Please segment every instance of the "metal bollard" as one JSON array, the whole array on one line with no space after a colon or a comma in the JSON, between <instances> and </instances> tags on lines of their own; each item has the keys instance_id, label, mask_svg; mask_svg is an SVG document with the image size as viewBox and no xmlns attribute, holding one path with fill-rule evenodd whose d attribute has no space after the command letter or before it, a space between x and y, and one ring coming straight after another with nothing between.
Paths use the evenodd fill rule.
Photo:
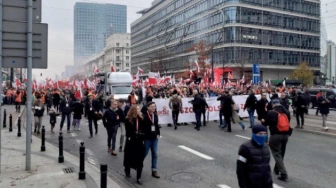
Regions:
<instances>
[{"instance_id":1,"label":"metal bollard","mask_svg":"<svg viewBox=\"0 0 336 188\"><path fill-rule=\"evenodd\" d=\"M3 124L3 128L6 128L6 109L4 109L4 115Z\"/></svg>"},{"instance_id":2,"label":"metal bollard","mask_svg":"<svg viewBox=\"0 0 336 188\"><path fill-rule=\"evenodd\" d=\"M41 141L41 150L42 152L46 151L45 144L45 126L42 126L42 130Z\"/></svg>"},{"instance_id":3,"label":"metal bollard","mask_svg":"<svg viewBox=\"0 0 336 188\"><path fill-rule=\"evenodd\" d=\"M9 132L12 132L12 114L10 114L9 119Z\"/></svg>"},{"instance_id":4,"label":"metal bollard","mask_svg":"<svg viewBox=\"0 0 336 188\"><path fill-rule=\"evenodd\" d=\"M85 149L84 142L79 143L81 144L79 151L80 153L80 157L79 172L79 179L82 180L86 179L85 166Z\"/></svg>"},{"instance_id":5,"label":"metal bollard","mask_svg":"<svg viewBox=\"0 0 336 188\"><path fill-rule=\"evenodd\" d=\"M62 133L59 133L59 154L58 161L59 163L63 163L64 162L63 149L63 138Z\"/></svg>"},{"instance_id":6,"label":"metal bollard","mask_svg":"<svg viewBox=\"0 0 336 188\"><path fill-rule=\"evenodd\" d=\"M18 117L18 131L17 136L20 137L21 137L21 119L22 118Z\"/></svg>"},{"instance_id":7,"label":"metal bollard","mask_svg":"<svg viewBox=\"0 0 336 188\"><path fill-rule=\"evenodd\" d=\"M107 186L107 167L109 167L105 164L101 164L100 166L101 174L101 188L106 188Z\"/></svg>"}]
</instances>

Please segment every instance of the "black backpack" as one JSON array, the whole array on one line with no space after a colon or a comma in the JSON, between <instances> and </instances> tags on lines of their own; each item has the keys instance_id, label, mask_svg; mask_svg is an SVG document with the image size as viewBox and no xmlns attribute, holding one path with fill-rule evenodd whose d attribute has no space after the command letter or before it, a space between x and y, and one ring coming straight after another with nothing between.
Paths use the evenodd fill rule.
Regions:
<instances>
[{"instance_id":1,"label":"black backpack","mask_svg":"<svg viewBox=\"0 0 336 188\"><path fill-rule=\"evenodd\" d=\"M180 104L178 98L178 96L174 96L172 99L172 109L175 111L179 111L180 109Z\"/></svg>"}]
</instances>

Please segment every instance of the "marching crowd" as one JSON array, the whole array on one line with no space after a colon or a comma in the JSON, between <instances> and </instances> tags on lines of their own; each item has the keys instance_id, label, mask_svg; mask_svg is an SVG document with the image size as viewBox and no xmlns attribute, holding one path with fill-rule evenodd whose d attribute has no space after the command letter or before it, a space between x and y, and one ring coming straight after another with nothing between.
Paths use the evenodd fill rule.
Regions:
<instances>
[{"instance_id":1,"label":"marching crowd","mask_svg":"<svg viewBox=\"0 0 336 188\"><path fill-rule=\"evenodd\" d=\"M126 177L131 177L130 168L135 169L137 173L136 178L138 183L142 184L141 177L144 159L151 149L152 163L152 177L160 178L157 172L157 151L160 132L159 118L156 112L156 105L153 99L162 98L169 99L169 106L172 110L173 125L176 130L179 125L178 120L179 115L182 111L182 98L193 98L190 102L193 106L193 110L195 114L195 129L199 131L202 124L201 120L203 115L203 126L206 126L205 113L208 107L205 98L216 96L221 105L219 114L219 127L231 133L231 123L239 123L244 131L246 128L237 113L239 108L231 96L248 94L243 110L247 111L249 115L250 128L252 128L252 139L240 146L237 163L237 174L239 182L239 186L243 188L272 187L272 179L270 167L270 154L269 147L276 163L273 169L274 173L278 175L280 180L285 181L289 178L283 161L287 142L292 130L290 126L291 115L289 111L291 107L296 118L296 128L304 129L304 114L307 114L310 101L310 96L305 89L303 93L295 88L275 88L271 90L267 88L251 87L244 90L238 90L234 89L226 90L210 88L206 89L194 87L147 87L144 92L142 88L135 88L126 99L115 100L113 94L105 99L103 93L97 93L92 90L85 90L82 98L75 97L76 90L44 90L34 91L33 96L34 130L34 134L40 134L42 120L45 110L50 117L51 133L55 133L55 128L57 121L57 116L61 116L60 129L61 133L66 119L66 131L70 133L71 129L80 131L81 120L84 116L88 121L90 138L98 134L98 123L101 119L107 133L107 152L116 157L116 144L117 130L121 128L119 152L124 151L124 164ZM24 104L26 100L26 92L22 90L7 89L4 101L7 104L16 104L16 109L20 112L20 104ZM329 103L325 92L321 92L317 97L319 111L322 115L323 119L322 125L324 129L328 130L325 123L329 110ZM255 123L254 118L255 111L260 123ZM261 94L261 99L257 100L256 94Z\"/></svg>"}]
</instances>

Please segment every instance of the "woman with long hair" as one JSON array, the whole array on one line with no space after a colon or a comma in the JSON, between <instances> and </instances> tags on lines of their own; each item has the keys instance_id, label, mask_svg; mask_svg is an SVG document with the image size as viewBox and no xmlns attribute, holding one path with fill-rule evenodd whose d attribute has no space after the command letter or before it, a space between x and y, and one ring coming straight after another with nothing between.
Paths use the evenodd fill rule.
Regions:
<instances>
[{"instance_id":1,"label":"woman with long hair","mask_svg":"<svg viewBox=\"0 0 336 188\"><path fill-rule=\"evenodd\" d=\"M142 114L138 105L132 105L126 117L125 121L126 137L126 141L124 157L124 164L126 177L131 177L130 172L131 167L137 171L137 183L141 185L142 185L141 176L143 167L144 155L145 148L144 147L144 135L142 130L143 124L143 118Z\"/></svg>"}]
</instances>

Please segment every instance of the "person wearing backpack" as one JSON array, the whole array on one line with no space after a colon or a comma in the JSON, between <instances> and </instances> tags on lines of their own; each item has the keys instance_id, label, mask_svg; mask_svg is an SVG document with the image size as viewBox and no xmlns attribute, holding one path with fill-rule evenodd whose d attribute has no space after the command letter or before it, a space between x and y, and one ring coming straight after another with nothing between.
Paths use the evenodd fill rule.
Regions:
<instances>
[{"instance_id":1,"label":"person wearing backpack","mask_svg":"<svg viewBox=\"0 0 336 188\"><path fill-rule=\"evenodd\" d=\"M266 118L261 120L266 126L269 126L270 135L269 144L271 151L276 163L274 169L274 174L279 175L278 179L283 181L287 181L288 175L284 163L284 157L286 149L287 142L292 130L290 126L290 113L280 103L280 99L275 99L271 101L273 110L268 111Z\"/></svg>"},{"instance_id":2,"label":"person wearing backpack","mask_svg":"<svg viewBox=\"0 0 336 188\"><path fill-rule=\"evenodd\" d=\"M177 94L177 90L174 90L173 93L172 97L170 97L169 104L169 106L172 111L173 125L174 123L175 129L175 130L177 129L177 125L178 121L179 112L182 112L182 101L181 97Z\"/></svg>"}]
</instances>

